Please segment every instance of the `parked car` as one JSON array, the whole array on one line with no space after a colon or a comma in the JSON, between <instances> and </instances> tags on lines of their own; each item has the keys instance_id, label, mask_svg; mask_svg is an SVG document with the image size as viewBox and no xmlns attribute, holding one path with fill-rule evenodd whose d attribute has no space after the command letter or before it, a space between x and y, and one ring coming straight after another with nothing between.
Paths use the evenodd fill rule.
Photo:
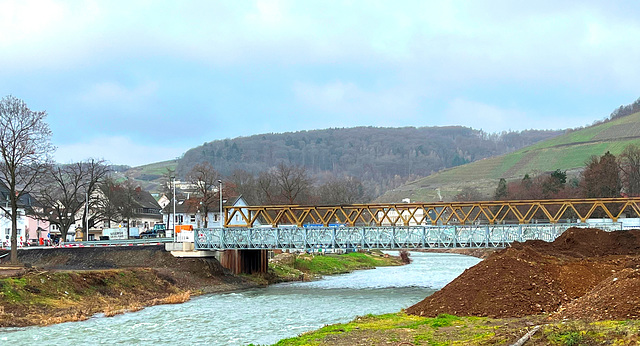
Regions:
<instances>
[{"instance_id":1,"label":"parked car","mask_svg":"<svg viewBox=\"0 0 640 346\"><path fill-rule=\"evenodd\" d=\"M141 232L140 234L140 238L154 238L165 237L166 235L166 226L163 224L155 224L153 228L146 231Z\"/></svg>"}]
</instances>

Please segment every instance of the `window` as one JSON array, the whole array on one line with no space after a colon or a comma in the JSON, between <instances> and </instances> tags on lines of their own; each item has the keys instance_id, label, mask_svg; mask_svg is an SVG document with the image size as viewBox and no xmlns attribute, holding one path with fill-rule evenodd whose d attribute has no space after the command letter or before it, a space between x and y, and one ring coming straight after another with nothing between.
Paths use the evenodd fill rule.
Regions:
<instances>
[{"instance_id":1,"label":"window","mask_svg":"<svg viewBox=\"0 0 640 346\"><path fill-rule=\"evenodd\" d=\"M195 223L196 221L196 216L195 214L191 214L190 217L190 223Z\"/></svg>"},{"instance_id":2,"label":"window","mask_svg":"<svg viewBox=\"0 0 640 346\"><path fill-rule=\"evenodd\" d=\"M214 214L214 221L218 221L218 214Z\"/></svg>"}]
</instances>

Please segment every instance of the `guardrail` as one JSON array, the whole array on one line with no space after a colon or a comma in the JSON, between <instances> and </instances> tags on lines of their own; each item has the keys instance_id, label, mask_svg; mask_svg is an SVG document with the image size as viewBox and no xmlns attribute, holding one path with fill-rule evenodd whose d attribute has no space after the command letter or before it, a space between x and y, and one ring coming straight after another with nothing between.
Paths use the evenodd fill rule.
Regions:
<instances>
[{"instance_id":1,"label":"guardrail","mask_svg":"<svg viewBox=\"0 0 640 346\"><path fill-rule=\"evenodd\" d=\"M515 241L521 242L534 239L548 241L552 241L570 227L586 227L590 225L578 223L559 224L469 225L445 226L353 227L325 227L303 228L294 227L280 228L229 228L195 229L195 250L252 249L282 249L305 250L321 248L326 249L415 249L438 248L503 248ZM620 223L609 223L604 230L611 231L622 229Z\"/></svg>"},{"instance_id":2,"label":"guardrail","mask_svg":"<svg viewBox=\"0 0 640 346\"><path fill-rule=\"evenodd\" d=\"M54 248L70 248L93 247L122 246L133 246L156 245L174 242L174 238L170 237L165 237L161 238L133 239L103 240L92 241L72 242L65 242L61 245L47 246L41 246L39 245L18 247L21 249L31 249ZM3 249L7 250L11 248L7 247L0 247L0 249Z\"/></svg>"}]
</instances>

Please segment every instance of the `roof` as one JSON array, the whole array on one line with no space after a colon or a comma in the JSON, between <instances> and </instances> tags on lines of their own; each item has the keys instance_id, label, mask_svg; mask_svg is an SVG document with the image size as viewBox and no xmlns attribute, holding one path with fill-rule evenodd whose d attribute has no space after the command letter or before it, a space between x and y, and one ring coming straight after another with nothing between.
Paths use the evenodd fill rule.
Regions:
<instances>
[{"instance_id":1,"label":"roof","mask_svg":"<svg viewBox=\"0 0 640 346\"><path fill-rule=\"evenodd\" d=\"M200 204L200 200L198 198L192 197L183 201L178 200L175 207L175 213L184 213L189 214L196 213ZM233 206L243 197L240 195L225 199L223 199L223 206ZM173 212L173 201L172 201L163 208L162 212L166 214ZM209 212L219 212L219 203L216 203L210 207Z\"/></svg>"},{"instance_id":2,"label":"roof","mask_svg":"<svg viewBox=\"0 0 640 346\"><path fill-rule=\"evenodd\" d=\"M27 207L31 207L37 204L37 202L29 193L25 193L19 198L18 203L18 207L21 208ZM8 204L9 198L9 190L7 186L0 182L0 201L6 201Z\"/></svg>"},{"instance_id":3,"label":"roof","mask_svg":"<svg viewBox=\"0 0 640 346\"><path fill-rule=\"evenodd\" d=\"M156 209L160 210L162 208L161 207L156 200L151 194L150 192L149 192L139 188L135 190L134 198L137 203L143 208Z\"/></svg>"}]
</instances>

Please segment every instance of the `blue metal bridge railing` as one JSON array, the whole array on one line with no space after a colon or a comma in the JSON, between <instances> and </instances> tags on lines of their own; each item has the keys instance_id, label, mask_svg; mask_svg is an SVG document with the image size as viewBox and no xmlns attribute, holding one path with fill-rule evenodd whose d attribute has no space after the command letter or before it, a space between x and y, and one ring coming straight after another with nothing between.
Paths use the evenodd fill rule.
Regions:
<instances>
[{"instance_id":1,"label":"blue metal bridge railing","mask_svg":"<svg viewBox=\"0 0 640 346\"><path fill-rule=\"evenodd\" d=\"M534 239L548 241L553 241L569 227L593 227L583 223L557 223L550 224L471 225L417 226L349 227L293 227L261 228L211 228L194 230L194 246L196 250L257 249L283 249L298 250L331 249L418 249L441 248L503 248L515 241L521 242ZM607 223L598 227L610 231L622 229L621 223Z\"/></svg>"}]
</instances>

